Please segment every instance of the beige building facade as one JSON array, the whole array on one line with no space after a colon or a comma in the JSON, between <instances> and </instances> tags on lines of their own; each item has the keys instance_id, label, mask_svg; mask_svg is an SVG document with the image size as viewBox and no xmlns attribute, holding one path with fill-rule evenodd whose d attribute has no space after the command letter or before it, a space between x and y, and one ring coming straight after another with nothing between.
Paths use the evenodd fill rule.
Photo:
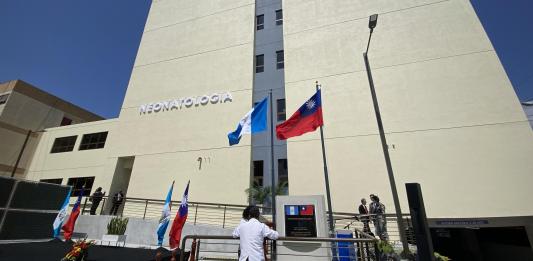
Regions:
<instances>
[{"instance_id":1,"label":"beige building facade","mask_svg":"<svg viewBox=\"0 0 533 261\"><path fill-rule=\"evenodd\" d=\"M99 116L61 99L45 92L30 84L20 80L7 81L9 82L0 83L0 175L9 177L12 173L27 136L28 140L21 157L19 164L15 173L15 177L23 177L28 174L28 169L41 135L47 128L102 120L103 118Z\"/></svg>"},{"instance_id":2,"label":"beige building facade","mask_svg":"<svg viewBox=\"0 0 533 261\"><path fill-rule=\"evenodd\" d=\"M288 116L315 92L315 80L321 84L325 140L334 212L355 212L359 199L377 193L391 214L394 210L363 59L368 37L368 16L378 12L379 17L370 48L369 57L403 212L409 212L404 183L417 181L422 187L428 216L435 226L449 220L488 220L488 226L532 226L533 208L529 201L532 197L533 171L533 133L498 57L469 1L459 0L354 1L350 0L285 0L280 2L283 13L281 37L282 45L273 46L271 50L283 48L284 74L273 78L283 77L277 99L285 99ZM93 177L92 190L100 186L109 194L123 189L129 197L162 199L172 181L176 181L174 199L179 200L182 188L191 180L190 201L242 204L248 202L244 191L255 179L251 162L259 160L256 155L270 156L264 149L268 140L255 147L249 136L244 136L239 144L229 147L226 136L255 102L262 99L267 92L268 79L258 77L257 62L258 10L265 10L265 0L169 1L153 1L120 115L116 119L45 129L26 178L36 180L61 178L64 185L73 177ZM315 132L277 144L287 150L279 154L288 162L289 195L325 194L319 133ZM62 137L79 136L74 147L79 148L85 134L108 132L104 147L60 153L50 153L55 140ZM264 62L265 70L276 65ZM275 23L270 18L263 23ZM262 87L256 90L259 80Z\"/></svg>"}]
</instances>

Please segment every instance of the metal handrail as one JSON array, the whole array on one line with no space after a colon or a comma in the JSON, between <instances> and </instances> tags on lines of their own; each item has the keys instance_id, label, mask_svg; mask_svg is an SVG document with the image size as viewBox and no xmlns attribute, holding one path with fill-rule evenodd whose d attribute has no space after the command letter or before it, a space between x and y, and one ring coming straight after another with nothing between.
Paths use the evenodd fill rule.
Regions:
<instances>
[{"instance_id":1,"label":"metal handrail","mask_svg":"<svg viewBox=\"0 0 533 261\"><path fill-rule=\"evenodd\" d=\"M314 238L306 237L280 237L275 241L298 242L326 242L333 243L337 242L360 243L377 243L378 240L368 235L367 236L371 238L332 238L318 237ZM196 239L200 240L204 239L227 240L239 240L231 236L213 235L187 235L182 239L181 246L180 257L180 261L184 261L185 251L184 251L186 244L187 240L192 239Z\"/></svg>"}]
</instances>

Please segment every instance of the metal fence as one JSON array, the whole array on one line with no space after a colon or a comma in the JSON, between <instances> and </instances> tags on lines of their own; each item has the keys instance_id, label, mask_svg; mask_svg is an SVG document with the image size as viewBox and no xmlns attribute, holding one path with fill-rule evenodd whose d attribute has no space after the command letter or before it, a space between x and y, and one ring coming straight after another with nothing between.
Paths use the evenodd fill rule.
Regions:
<instances>
[{"instance_id":1,"label":"metal fence","mask_svg":"<svg viewBox=\"0 0 533 261\"><path fill-rule=\"evenodd\" d=\"M331 258L331 252L339 253L341 248L352 249L353 253L357 253L357 260L362 260L375 261L379 260L380 255L376 239L361 232L358 238L319 238L297 237L281 237L274 241L269 240L265 241L265 256L266 260L272 260L272 245L276 244L276 252L275 257L284 257L285 259L302 258L323 258L326 260ZM181 243L181 249L184 249L189 240L193 240L194 246L191 250L194 260L237 260L238 256L238 241L230 236L196 235L189 235L184 237ZM304 252L290 251L283 251L283 248L286 243L297 244L319 243L320 246L315 248L326 251L318 251L323 254L312 254ZM341 256L337 255L337 258L347 258L353 260L351 256ZM185 261L183 251L180 255L180 261ZM331 251L332 247L335 247L337 251Z\"/></svg>"},{"instance_id":2,"label":"metal fence","mask_svg":"<svg viewBox=\"0 0 533 261\"><path fill-rule=\"evenodd\" d=\"M242 211L248 205L222 204L216 203L194 202L189 201L189 205L188 222L194 225L199 224L220 226L223 228L232 227L236 227L239 223L242 217ZM136 198L126 197L123 201L117 215L127 217L147 219L160 219L165 200ZM95 213L102 215L109 214L112 205L111 201L112 197L104 196ZM82 202L81 211L83 215L89 214L92 206L92 203L87 196ZM265 207L258 207L268 220L271 217L270 212L271 208ZM179 207L181 201L171 201L171 209ZM177 211L171 211L173 216Z\"/></svg>"}]
</instances>

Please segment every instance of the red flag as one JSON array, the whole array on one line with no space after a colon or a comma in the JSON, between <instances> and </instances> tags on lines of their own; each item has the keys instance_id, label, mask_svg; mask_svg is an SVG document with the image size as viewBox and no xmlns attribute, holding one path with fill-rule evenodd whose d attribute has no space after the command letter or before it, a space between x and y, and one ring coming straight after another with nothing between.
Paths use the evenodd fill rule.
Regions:
<instances>
[{"instance_id":1,"label":"red flag","mask_svg":"<svg viewBox=\"0 0 533 261\"><path fill-rule=\"evenodd\" d=\"M189 183L188 183L181 202L177 215L174 220L169 234L169 238L170 248L173 249L178 248L180 243L182 231L188 215L188 197Z\"/></svg>"},{"instance_id":2,"label":"red flag","mask_svg":"<svg viewBox=\"0 0 533 261\"><path fill-rule=\"evenodd\" d=\"M80 213L80 207L83 191L79 191L80 194L72 210L68 220L62 227L62 228L65 240L70 240L74 231L75 224L78 217Z\"/></svg>"},{"instance_id":3,"label":"red flag","mask_svg":"<svg viewBox=\"0 0 533 261\"><path fill-rule=\"evenodd\" d=\"M298 109L289 119L282 123L276 126L276 134L279 140L285 140L289 138L302 135L302 134L316 130L316 128L323 125L322 111L321 106L321 92L319 89L315 94Z\"/></svg>"},{"instance_id":4,"label":"red flag","mask_svg":"<svg viewBox=\"0 0 533 261\"><path fill-rule=\"evenodd\" d=\"M312 216L314 213L314 205L305 205L300 207L300 215L303 216Z\"/></svg>"}]
</instances>

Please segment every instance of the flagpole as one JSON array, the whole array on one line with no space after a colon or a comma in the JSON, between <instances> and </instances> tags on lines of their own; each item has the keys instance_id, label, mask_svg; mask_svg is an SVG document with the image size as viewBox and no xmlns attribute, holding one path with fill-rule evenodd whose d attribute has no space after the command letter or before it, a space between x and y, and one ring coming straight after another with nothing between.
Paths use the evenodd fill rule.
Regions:
<instances>
[{"instance_id":1,"label":"flagpole","mask_svg":"<svg viewBox=\"0 0 533 261\"><path fill-rule=\"evenodd\" d=\"M329 177L326 157L323 131L323 127L321 124L320 129L320 133L322 150L323 162L324 173L326 190L326 196L328 208L328 221L330 233L330 237L335 237L335 231L333 221L333 211L332 207L330 190L329 181ZM332 248L333 260L337 260L337 251L334 245L334 243L332 243ZM316 80L316 91L320 90L320 86Z\"/></svg>"},{"instance_id":2,"label":"flagpole","mask_svg":"<svg viewBox=\"0 0 533 261\"><path fill-rule=\"evenodd\" d=\"M272 202L271 206L272 220L274 230L276 227L276 193L275 186L276 188L276 183L274 167L274 135L273 112L272 90L272 88L269 92L270 108L270 125L271 131L270 135L271 155L271 198L272 196L271 202ZM276 260L276 244L273 240L272 249L272 260Z\"/></svg>"}]
</instances>

